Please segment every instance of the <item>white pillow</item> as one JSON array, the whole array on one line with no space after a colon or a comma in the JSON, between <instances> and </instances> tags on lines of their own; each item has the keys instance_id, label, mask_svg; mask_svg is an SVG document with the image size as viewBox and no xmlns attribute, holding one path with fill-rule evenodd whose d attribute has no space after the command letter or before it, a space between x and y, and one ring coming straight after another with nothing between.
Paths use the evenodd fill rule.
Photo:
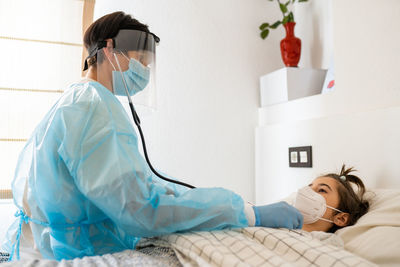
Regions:
<instances>
[{"instance_id":1,"label":"white pillow","mask_svg":"<svg viewBox=\"0 0 400 267\"><path fill-rule=\"evenodd\" d=\"M400 190L376 189L366 193L365 197L370 201L370 208L368 213L361 217L355 225L343 228L336 232L343 240L345 245L345 249L381 266L400 266Z\"/></svg>"}]
</instances>

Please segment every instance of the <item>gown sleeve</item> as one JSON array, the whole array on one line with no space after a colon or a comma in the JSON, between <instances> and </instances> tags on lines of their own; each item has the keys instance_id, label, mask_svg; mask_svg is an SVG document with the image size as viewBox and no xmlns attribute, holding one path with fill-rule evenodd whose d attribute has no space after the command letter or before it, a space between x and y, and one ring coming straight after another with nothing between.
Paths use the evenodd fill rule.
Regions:
<instances>
[{"instance_id":1,"label":"gown sleeve","mask_svg":"<svg viewBox=\"0 0 400 267\"><path fill-rule=\"evenodd\" d=\"M244 204L242 198L231 191L221 188L198 188L189 190L161 180L152 173L139 151L137 136L129 118L119 103L102 99L102 101L90 101L63 109L60 115L65 126L63 136L62 145L59 152L82 194L105 213L114 223L128 234L138 237L146 237L160 235L179 231L200 230L214 230L229 227L247 227L248 223L244 210Z\"/></svg>"}]
</instances>

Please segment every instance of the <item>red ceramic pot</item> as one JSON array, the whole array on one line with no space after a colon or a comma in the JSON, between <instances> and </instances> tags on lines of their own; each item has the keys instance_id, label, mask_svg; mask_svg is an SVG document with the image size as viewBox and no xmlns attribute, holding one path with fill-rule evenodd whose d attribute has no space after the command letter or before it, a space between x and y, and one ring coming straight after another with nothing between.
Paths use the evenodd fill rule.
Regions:
<instances>
[{"instance_id":1,"label":"red ceramic pot","mask_svg":"<svg viewBox=\"0 0 400 267\"><path fill-rule=\"evenodd\" d=\"M284 25L286 32L286 38L282 39L280 44L281 50L282 59L286 67L297 67L301 54L301 40L294 35L294 28L296 23L294 22L288 22Z\"/></svg>"}]
</instances>

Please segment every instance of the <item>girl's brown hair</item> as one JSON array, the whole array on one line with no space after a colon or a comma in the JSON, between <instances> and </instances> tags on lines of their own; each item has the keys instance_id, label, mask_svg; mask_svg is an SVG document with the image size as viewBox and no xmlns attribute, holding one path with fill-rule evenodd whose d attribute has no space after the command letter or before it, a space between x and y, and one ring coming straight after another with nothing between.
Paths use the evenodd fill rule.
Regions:
<instances>
[{"instance_id":1,"label":"girl's brown hair","mask_svg":"<svg viewBox=\"0 0 400 267\"><path fill-rule=\"evenodd\" d=\"M368 212L369 206L369 202L364 199L365 188L364 184L360 178L350 173L357 171L353 167L347 168L344 163L339 174L334 173L330 173L322 176L329 177L334 179L338 182L339 206L336 208L349 214L348 222L346 226L349 226L355 224L359 218ZM342 227L338 226L334 224L328 232L334 232ZM357 186L358 192L354 191L353 185Z\"/></svg>"}]
</instances>

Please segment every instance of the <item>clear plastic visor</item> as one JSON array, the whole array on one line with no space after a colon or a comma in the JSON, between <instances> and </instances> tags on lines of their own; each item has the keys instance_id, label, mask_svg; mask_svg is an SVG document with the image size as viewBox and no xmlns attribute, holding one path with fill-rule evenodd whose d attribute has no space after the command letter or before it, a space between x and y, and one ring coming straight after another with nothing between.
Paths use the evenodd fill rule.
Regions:
<instances>
[{"instance_id":1,"label":"clear plastic visor","mask_svg":"<svg viewBox=\"0 0 400 267\"><path fill-rule=\"evenodd\" d=\"M133 103L138 111L142 110L147 112L156 109L156 99L157 93L155 81L156 81L156 59L155 55L156 43L157 38L153 34L137 30L120 30L116 37L112 38L112 42L108 39L105 47L97 50L97 79L114 93L122 103L128 103L128 98L131 98Z\"/></svg>"}]
</instances>

